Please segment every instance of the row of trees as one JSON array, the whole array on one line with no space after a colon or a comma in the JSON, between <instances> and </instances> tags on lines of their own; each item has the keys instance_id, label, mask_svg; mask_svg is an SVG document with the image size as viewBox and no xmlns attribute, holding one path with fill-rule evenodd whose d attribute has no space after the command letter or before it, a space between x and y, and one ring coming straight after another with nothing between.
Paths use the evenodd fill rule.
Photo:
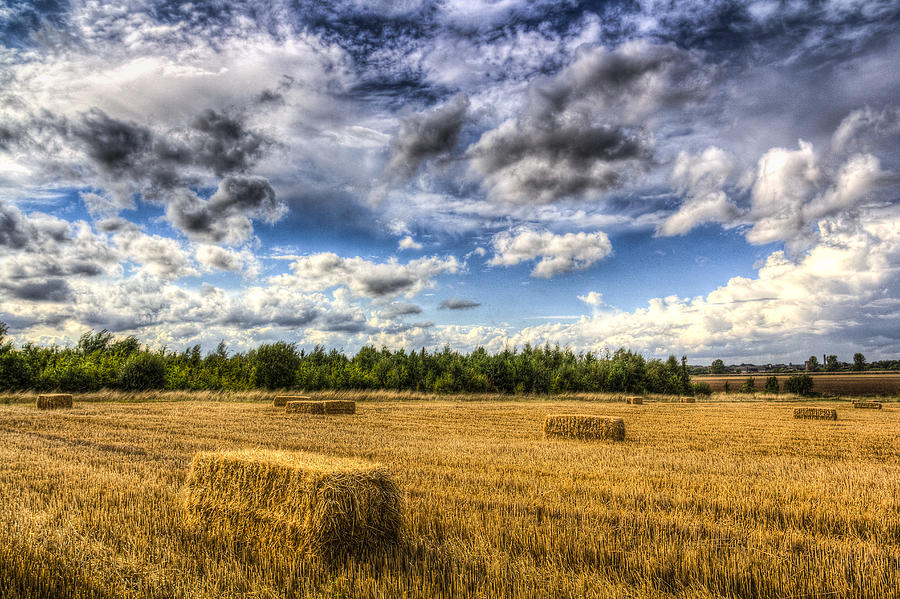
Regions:
<instances>
[{"instance_id":1,"label":"row of trees","mask_svg":"<svg viewBox=\"0 0 900 599\"><path fill-rule=\"evenodd\" d=\"M880 361L868 363L863 353L855 353L853 357L853 363L841 362L836 355L828 355L824 357L825 363L821 364L815 355L809 357L805 364L807 371L815 372L820 371L832 372L843 371L892 370L900 369L900 361ZM727 374L729 370L722 359L715 359L707 369L700 369L711 374Z\"/></svg>"},{"instance_id":2,"label":"row of trees","mask_svg":"<svg viewBox=\"0 0 900 599\"><path fill-rule=\"evenodd\" d=\"M28 343L17 349L3 339L7 328L0 322L0 389L60 390L82 392L103 388L136 389L232 390L294 388L310 390L335 389L387 389L444 392L552 393L564 392L609 392L687 394L694 393L685 359L650 360L623 348L612 354L575 353L570 350L550 346L509 349L491 355L483 347L465 355L445 347L439 351L403 351L364 347L352 357L317 345L310 353L284 342L263 345L247 352L230 353L222 342L212 353L202 354L199 344L182 352L142 348L135 336L115 340L107 331L85 333L74 348L43 347Z\"/></svg>"},{"instance_id":3,"label":"row of trees","mask_svg":"<svg viewBox=\"0 0 900 599\"><path fill-rule=\"evenodd\" d=\"M793 374L784 383L784 391L790 393L801 395L809 395L813 392L814 383L813 378L807 374ZM775 375L766 377L763 390L767 393L777 394L781 391L778 379ZM742 393L757 393L757 389L755 379L750 377L739 387L738 391ZM724 390L726 393L732 390L729 383L726 380Z\"/></svg>"}]
</instances>

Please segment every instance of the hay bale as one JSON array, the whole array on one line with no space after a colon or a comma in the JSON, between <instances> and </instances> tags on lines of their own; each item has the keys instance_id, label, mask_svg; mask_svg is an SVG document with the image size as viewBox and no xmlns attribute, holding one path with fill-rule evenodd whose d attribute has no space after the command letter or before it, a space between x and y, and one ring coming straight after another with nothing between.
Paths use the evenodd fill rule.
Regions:
<instances>
[{"instance_id":1,"label":"hay bale","mask_svg":"<svg viewBox=\"0 0 900 599\"><path fill-rule=\"evenodd\" d=\"M638 405L642 405L643 403L643 397L641 396L631 396L626 398L626 402L627 404Z\"/></svg>"},{"instance_id":2,"label":"hay bale","mask_svg":"<svg viewBox=\"0 0 900 599\"><path fill-rule=\"evenodd\" d=\"M355 401L349 400L327 400L323 402L324 406L324 414L355 414L356 410L356 405Z\"/></svg>"},{"instance_id":3,"label":"hay bale","mask_svg":"<svg viewBox=\"0 0 900 599\"><path fill-rule=\"evenodd\" d=\"M185 524L196 530L201 530L227 543L257 543L261 550L281 547L324 557L335 557L350 552L382 549L399 541L403 526L402 500L399 488L387 470L379 465L364 460L326 456L311 453L255 450L200 452L194 456L182 494Z\"/></svg>"},{"instance_id":4,"label":"hay bale","mask_svg":"<svg viewBox=\"0 0 900 599\"><path fill-rule=\"evenodd\" d=\"M37 409L50 409L71 408L73 405L73 396L70 394L40 394L37 399L36 403Z\"/></svg>"},{"instance_id":5,"label":"hay bale","mask_svg":"<svg viewBox=\"0 0 900 599\"><path fill-rule=\"evenodd\" d=\"M309 396L299 395L279 395L274 398L273 407L285 407L288 401L294 401L309 400L310 398Z\"/></svg>"},{"instance_id":6,"label":"hay bale","mask_svg":"<svg viewBox=\"0 0 900 599\"><path fill-rule=\"evenodd\" d=\"M793 416L796 419L832 420L837 420L837 413L835 409L823 408L803 407L794 409Z\"/></svg>"},{"instance_id":7,"label":"hay bale","mask_svg":"<svg viewBox=\"0 0 900 599\"><path fill-rule=\"evenodd\" d=\"M601 439L621 441L625 439L625 432L624 421L620 418L610 418L586 415L559 415L546 417L544 429L546 438L554 437L584 439Z\"/></svg>"},{"instance_id":8,"label":"hay bale","mask_svg":"<svg viewBox=\"0 0 900 599\"><path fill-rule=\"evenodd\" d=\"M286 412L291 413L298 413L321 414L325 414L324 405L325 402L321 401L291 400L286 402Z\"/></svg>"},{"instance_id":9,"label":"hay bale","mask_svg":"<svg viewBox=\"0 0 900 599\"><path fill-rule=\"evenodd\" d=\"M680 402L683 403L696 403L696 398L692 396L684 396L680 398Z\"/></svg>"},{"instance_id":10,"label":"hay bale","mask_svg":"<svg viewBox=\"0 0 900 599\"><path fill-rule=\"evenodd\" d=\"M861 409L882 409L882 403L877 401L853 401L852 404L854 408Z\"/></svg>"}]
</instances>

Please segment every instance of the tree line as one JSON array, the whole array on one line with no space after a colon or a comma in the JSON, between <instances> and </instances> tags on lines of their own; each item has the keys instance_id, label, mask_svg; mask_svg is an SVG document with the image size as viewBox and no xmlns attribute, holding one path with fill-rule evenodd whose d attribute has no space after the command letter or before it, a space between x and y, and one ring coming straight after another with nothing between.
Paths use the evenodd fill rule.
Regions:
<instances>
[{"instance_id":1,"label":"tree line","mask_svg":"<svg viewBox=\"0 0 900 599\"><path fill-rule=\"evenodd\" d=\"M508 348L493 354L480 347L469 353L460 353L447 346L440 350L405 351L365 346L352 356L319 346L308 352L287 341L265 344L245 352L230 352L224 343L205 355L198 344L183 351L153 350L142 346L134 336L116 340L107 330L86 332L74 347L40 346L28 342L18 348L4 338L8 328L0 322L0 389L24 389L84 392L105 388L129 390L161 389L176 390L233 390L297 388L306 390L387 389L442 393L474 392L521 393L606 392L680 394L709 393L707 384L692 385L685 358L648 359L625 348L599 355L592 352L576 353L567 348L525 345L522 349Z\"/></svg>"}]
</instances>

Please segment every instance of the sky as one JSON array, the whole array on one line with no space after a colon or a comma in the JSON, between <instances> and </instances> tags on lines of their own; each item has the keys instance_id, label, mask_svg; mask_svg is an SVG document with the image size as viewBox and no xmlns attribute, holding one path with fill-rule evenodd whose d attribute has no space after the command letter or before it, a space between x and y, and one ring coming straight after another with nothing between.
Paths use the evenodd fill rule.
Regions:
<instances>
[{"instance_id":1,"label":"sky","mask_svg":"<svg viewBox=\"0 0 900 599\"><path fill-rule=\"evenodd\" d=\"M235 352L279 340L354 352L364 345L409 349L450 347L462 351L557 343L578 352L629 348L650 357L688 356L690 362L800 362L812 354L897 358L900 338L900 3L859 0L724 2L704 1L554 2L515 0L279 1L253 3L71 0L10 1L0 4L0 315L15 343L72 344L88 329L135 336L150 346L180 350L198 343L210 351L222 340Z\"/></svg>"}]
</instances>

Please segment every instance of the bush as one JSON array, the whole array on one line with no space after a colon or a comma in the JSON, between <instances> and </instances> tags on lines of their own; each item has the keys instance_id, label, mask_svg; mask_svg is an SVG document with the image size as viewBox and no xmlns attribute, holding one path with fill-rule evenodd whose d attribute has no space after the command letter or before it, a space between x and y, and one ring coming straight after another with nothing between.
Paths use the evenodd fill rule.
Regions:
<instances>
[{"instance_id":1,"label":"bush","mask_svg":"<svg viewBox=\"0 0 900 599\"><path fill-rule=\"evenodd\" d=\"M743 393L756 393L755 381L753 377L749 377L742 385L740 391Z\"/></svg>"},{"instance_id":2,"label":"bush","mask_svg":"<svg viewBox=\"0 0 900 599\"><path fill-rule=\"evenodd\" d=\"M779 384L776 376L773 375L766 378L765 387L765 391L768 393L772 393L777 394L779 391Z\"/></svg>"},{"instance_id":3,"label":"bush","mask_svg":"<svg viewBox=\"0 0 900 599\"><path fill-rule=\"evenodd\" d=\"M253 377L254 386L271 389L286 388L294 385L301 362L294 343L278 342L272 344L262 345L255 351Z\"/></svg>"},{"instance_id":4,"label":"bush","mask_svg":"<svg viewBox=\"0 0 900 599\"><path fill-rule=\"evenodd\" d=\"M161 389L165 387L166 381L166 367L163 358L157 354L146 352L131 354L123 364L119 373L118 385L123 389L135 390Z\"/></svg>"},{"instance_id":5,"label":"bush","mask_svg":"<svg viewBox=\"0 0 900 599\"><path fill-rule=\"evenodd\" d=\"M26 361L20 353L10 350L5 352L3 346L0 346L0 389L24 389L32 386L31 374Z\"/></svg>"},{"instance_id":6,"label":"bush","mask_svg":"<svg viewBox=\"0 0 900 599\"><path fill-rule=\"evenodd\" d=\"M711 386L705 382L699 382L692 385L693 395L711 396L712 392Z\"/></svg>"},{"instance_id":7,"label":"bush","mask_svg":"<svg viewBox=\"0 0 900 599\"><path fill-rule=\"evenodd\" d=\"M785 383L784 388L786 392L793 393L799 395L808 395L812 393L814 383L812 377L807 374L796 374L789 377Z\"/></svg>"}]
</instances>

